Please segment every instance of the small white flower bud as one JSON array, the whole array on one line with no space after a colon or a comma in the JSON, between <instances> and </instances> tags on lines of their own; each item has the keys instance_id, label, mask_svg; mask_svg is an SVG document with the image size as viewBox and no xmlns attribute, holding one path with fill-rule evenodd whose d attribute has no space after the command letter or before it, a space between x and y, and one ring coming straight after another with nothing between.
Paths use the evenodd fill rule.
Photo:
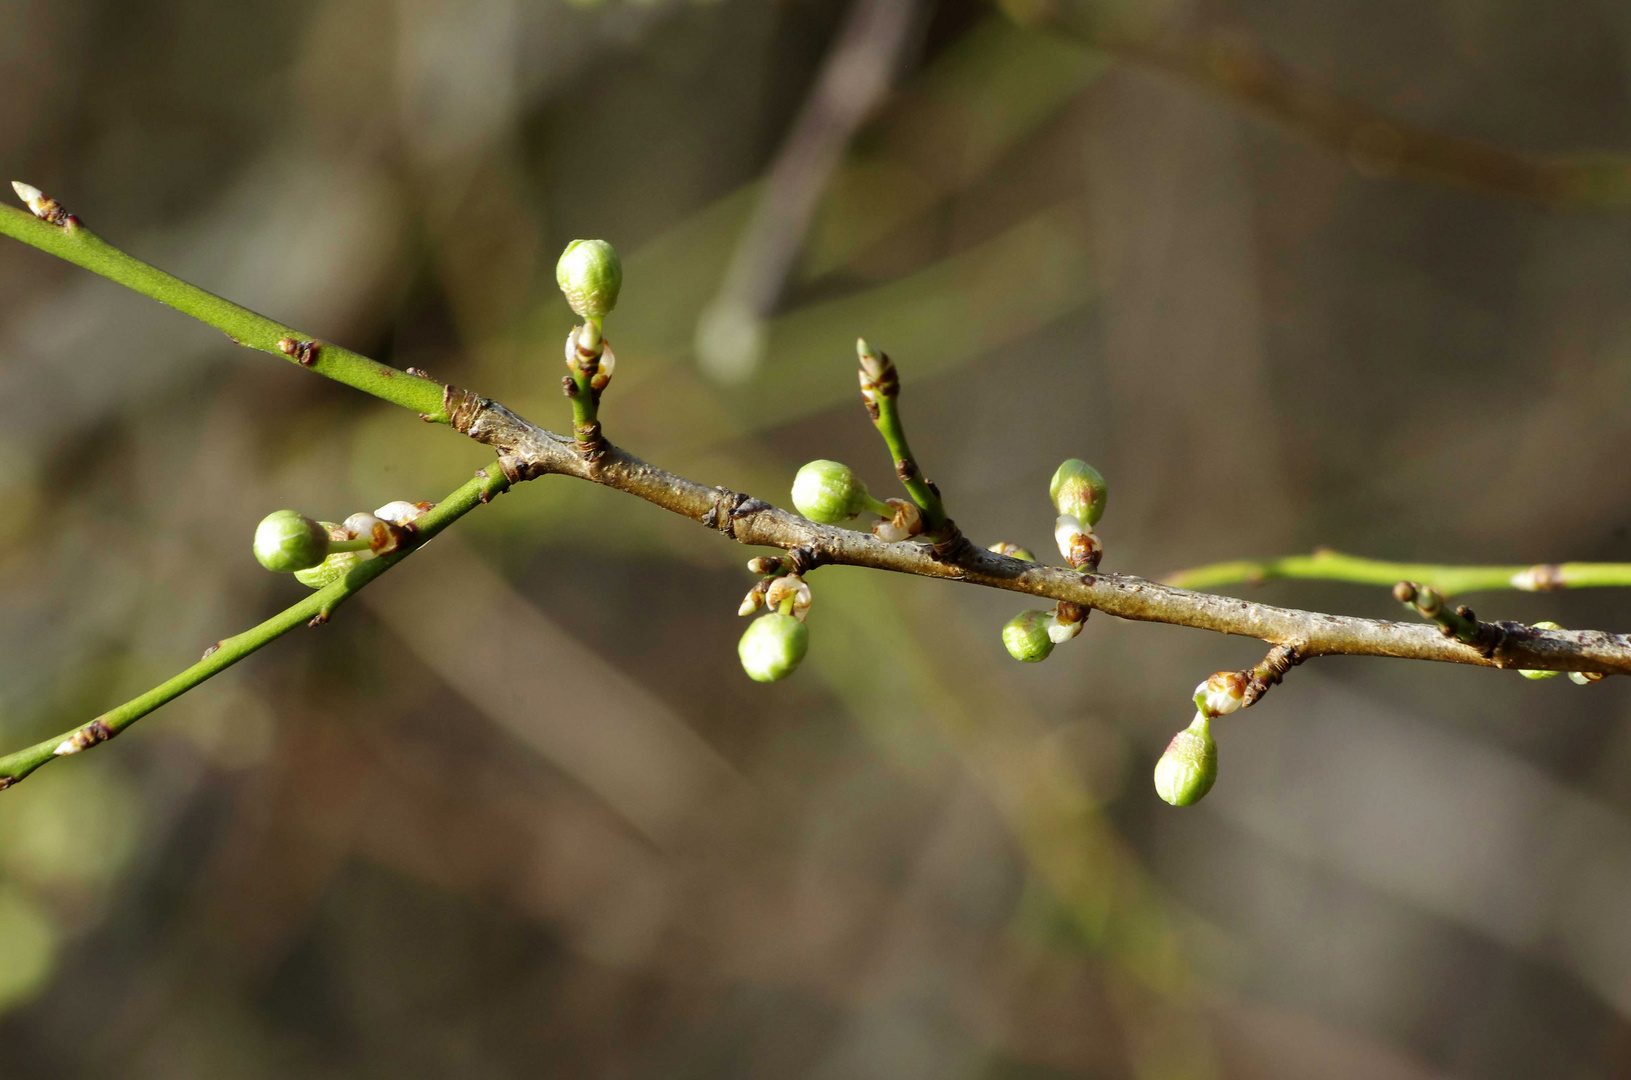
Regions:
<instances>
[{"instance_id":1,"label":"small white flower bud","mask_svg":"<svg viewBox=\"0 0 1631 1080\"><path fill-rule=\"evenodd\" d=\"M766 575L778 573L782 565L782 558L775 556L758 556L748 561L747 567L753 574Z\"/></svg>"},{"instance_id":2,"label":"small white flower bud","mask_svg":"<svg viewBox=\"0 0 1631 1080\"><path fill-rule=\"evenodd\" d=\"M256 530L253 547L256 558L267 569L279 572L292 572L314 567L321 563L328 553L329 535L320 523L293 510L280 510L269 515L260 522Z\"/></svg>"},{"instance_id":3,"label":"small white flower bud","mask_svg":"<svg viewBox=\"0 0 1631 1080\"><path fill-rule=\"evenodd\" d=\"M408 526L433 508L435 504L427 503L414 503L403 500L396 500L386 504L375 511L374 516L384 521L403 527Z\"/></svg>"},{"instance_id":4,"label":"small white flower bud","mask_svg":"<svg viewBox=\"0 0 1631 1080\"><path fill-rule=\"evenodd\" d=\"M746 594L737 611L738 616L745 616L753 614L763 608L765 602L764 591L755 587Z\"/></svg>"},{"instance_id":5,"label":"small white flower bud","mask_svg":"<svg viewBox=\"0 0 1631 1080\"><path fill-rule=\"evenodd\" d=\"M766 682L781 680L794 671L807 652L809 632L805 623L789 615L771 612L754 619L739 642L739 658L745 672L755 681Z\"/></svg>"},{"instance_id":6,"label":"small white flower bud","mask_svg":"<svg viewBox=\"0 0 1631 1080\"><path fill-rule=\"evenodd\" d=\"M1058 513L1075 517L1090 527L1098 523L1103 513L1107 497L1107 483L1100 473L1084 461L1072 458L1060 465L1050 483L1050 496Z\"/></svg>"},{"instance_id":7,"label":"small white flower bud","mask_svg":"<svg viewBox=\"0 0 1631 1080\"><path fill-rule=\"evenodd\" d=\"M620 259L611 245L603 240L573 240L564 250L557 264L557 282L573 311L585 318L601 319L615 307L622 283L622 269Z\"/></svg>"},{"instance_id":8,"label":"small white flower bud","mask_svg":"<svg viewBox=\"0 0 1631 1080\"><path fill-rule=\"evenodd\" d=\"M1050 640L1055 644L1061 644L1079 635L1086 623L1080 621L1067 623L1059 620L1057 615L1053 615L1048 625L1047 632Z\"/></svg>"},{"instance_id":9,"label":"small white flower bud","mask_svg":"<svg viewBox=\"0 0 1631 1080\"><path fill-rule=\"evenodd\" d=\"M1222 671L1215 673L1196 687L1194 697L1197 710L1208 718L1230 714L1241 707L1249 680L1245 673L1237 671Z\"/></svg>"},{"instance_id":10,"label":"small white flower bud","mask_svg":"<svg viewBox=\"0 0 1631 1080\"><path fill-rule=\"evenodd\" d=\"M1189 727L1175 736L1155 767L1154 780L1158 795L1172 806L1189 806L1203 798L1214 784L1217 776L1217 748L1206 717L1198 712Z\"/></svg>"},{"instance_id":11,"label":"small white flower bud","mask_svg":"<svg viewBox=\"0 0 1631 1080\"><path fill-rule=\"evenodd\" d=\"M1043 610L1027 610L1017 615L1004 626L1001 635L1004 646L1013 658L1023 662L1034 663L1043 661L1050 655L1055 645L1048 628L1054 624L1054 613Z\"/></svg>"},{"instance_id":12,"label":"small white flower bud","mask_svg":"<svg viewBox=\"0 0 1631 1080\"><path fill-rule=\"evenodd\" d=\"M1569 672L1569 679L1577 685L1584 686L1603 680L1605 675L1598 672Z\"/></svg>"}]
</instances>

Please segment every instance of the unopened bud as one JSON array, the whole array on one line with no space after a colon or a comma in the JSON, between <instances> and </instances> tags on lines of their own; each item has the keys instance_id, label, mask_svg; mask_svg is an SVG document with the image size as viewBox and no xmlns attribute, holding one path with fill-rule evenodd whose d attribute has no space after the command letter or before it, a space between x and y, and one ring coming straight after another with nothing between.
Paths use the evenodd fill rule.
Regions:
<instances>
[{"instance_id":1,"label":"unopened bud","mask_svg":"<svg viewBox=\"0 0 1631 1080\"><path fill-rule=\"evenodd\" d=\"M998 554L1028 562L1036 562L1035 556L1029 550L1009 542L998 542L989 546L988 550Z\"/></svg>"},{"instance_id":2,"label":"unopened bud","mask_svg":"<svg viewBox=\"0 0 1631 1080\"><path fill-rule=\"evenodd\" d=\"M756 681L767 682L780 680L793 672L807 652L809 632L805 623L790 615L770 612L754 620L740 640L738 649L740 662L748 676Z\"/></svg>"},{"instance_id":3,"label":"unopened bud","mask_svg":"<svg viewBox=\"0 0 1631 1080\"><path fill-rule=\"evenodd\" d=\"M1060 601L1057 605L1047 629L1051 641L1056 644L1061 644L1079 635L1084 627L1090 609L1067 601Z\"/></svg>"},{"instance_id":4,"label":"unopened bud","mask_svg":"<svg viewBox=\"0 0 1631 1080\"><path fill-rule=\"evenodd\" d=\"M1059 466L1050 483L1050 496L1059 514L1072 516L1089 526L1097 524L1102 516L1106 503L1108 487L1104 477L1094 468L1083 460L1073 458L1065 461Z\"/></svg>"},{"instance_id":5,"label":"unopened bud","mask_svg":"<svg viewBox=\"0 0 1631 1080\"><path fill-rule=\"evenodd\" d=\"M374 511L374 516L382 520L401 527L407 527L435 507L435 503L423 502L415 503L402 500L397 500L386 504Z\"/></svg>"},{"instance_id":6,"label":"unopened bud","mask_svg":"<svg viewBox=\"0 0 1631 1080\"><path fill-rule=\"evenodd\" d=\"M1027 610L1012 618L1003 628L1001 636L1004 646L1012 657L1022 662L1035 663L1046 659L1053 649L1055 644L1048 630L1054 623L1054 613L1044 610Z\"/></svg>"},{"instance_id":7,"label":"unopened bud","mask_svg":"<svg viewBox=\"0 0 1631 1080\"><path fill-rule=\"evenodd\" d=\"M749 560L747 566L750 572L761 575L772 575L780 573L783 563L783 558L776 556L759 556Z\"/></svg>"},{"instance_id":8,"label":"unopened bud","mask_svg":"<svg viewBox=\"0 0 1631 1080\"><path fill-rule=\"evenodd\" d=\"M1584 686L1603 680L1605 675L1599 672L1569 672L1569 679L1577 685Z\"/></svg>"},{"instance_id":9,"label":"unopened bud","mask_svg":"<svg viewBox=\"0 0 1631 1080\"><path fill-rule=\"evenodd\" d=\"M329 535L320 523L293 510L280 510L269 515L260 522L256 530L253 547L256 558L266 569L281 572L292 572L318 566L328 554Z\"/></svg>"},{"instance_id":10,"label":"unopened bud","mask_svg":"<svg viewBox=\"0 0 1631 1080\"><path fill-rule=\"evenodd\" d=\"M564 250L557 264L557 282L573 311L585 318L600 319L615 308L622 282L622 269L620 259L611 245L603 240L573 240Z\"/></svg>"},{"instance_id":11,"label":"unopened bud","mask_svg":"<svg viewBox=\"0 0 1631 1080\"><path fill-rule=\"evenodd\" d=\"M887 355L874 349L863 339L857 339L857 352L859 363L858 375L863 400L876 417L879 398L894 398L899 393L899 377Z\"/></svg>"},{"instance_id":12,"label":"unopened bud","mask_svg":"<svg viewBox=\"0 0 1631 1080\"><path fill-rule=\"evenodd\" d=\"M797 575L787 575L773 580L768 586L765 597L766 606L772 609L781 610L786 602L791 604L787 612L802 621L806 618L812 599L812 592L807 582Z\"/></svg>"},{"instance_id":13,"label":"unopened bud","mask_svg":"<svg viewBox=\"0 0 1631 1080\"><path fill-rule=\"evenodd\" d=\"M316 566L295 572L295 579L315 590L324 588L343 578L354 568L364 562L376 557L372 550L334 552Z\"/></svg>"},{"instance_id":14,"label":"unopened bud","mask_svg":"<svg viewBox=\"0 0 1631 1080\"><path fill-rule=\"evenodd\" d=\"M1215 673L1196 687L1194 697L1196 708L1202 715L1210 718L1229 714L1242 707L1249 679L1246 673L1238 671L1221 671Z\"/></svg>"},{"instance_id":15,"label":"unopened bud","mask_svg":"<svg viewBox=\"0 0 1631 1080\"><path fill-rule=\"evenodd\" d=\"M1103 556L1103 545L1093 533L1090 526L1085 526L1075 515L1063 514L1056 520L1055 537L1057 546L1061 554L1072 567L1096 568Z\"/></svg>"},{"instance_id":16,"label":"unopened bud","mask_svg":"<svg viewBox=\"0 0 1631 1080\"><path fill-rule=\"evenodd\" d=\"M737 614L741 616L751 615L765 607L765 596L770 583L768 579L759 581L750 589L739 606Z\"/></svg>"},{"instance_id":17,"label":"unopened bud","mask_svg":"<svg viewBox=\"0 0 1631 1080\"><path fill-rule=\"evenodd\" d=\"M38 187L19 181L13 181L12 186L17 195L28 207L31 213L38 218L54 225L62 224L70 217L57 201L47 196Z\"/></svg>"},{"instance_id":18,"label":"unopened bud","mask_svg":"<svg viewBox=\"0 0 1631 1080\"><path fill-rule=\"evenodd\" d=\"M834 461L819 459L802 466L796 475L791 494L793 502L798 511L810 520L827 524L836 524L850 520L866 509L870 498L866 485L847 466Z\"/></svg>"},{"instance_id":19,"label":"unopened bud","mask_svg":"<svg viewBox=\"0 0 1631 1080\"><path fill-rule=\"evenodd\" d=\"M1174 737L1155 767L1154 780L1157 793L1165 801L1174 806L1188 806L1200 800L1212 787L1217 777L1217 748L1206 716L1198 712L1189 727Z\"/></svg>"},{"instance_id":20,"label":"unopened bud","mask_svg":"<svg viewBox=\"0 0 1631 1080\"><path fill-rule=\"evenodd\" d=\"M1519 673L1529 680L1541 680L1554 678L1563 673L1555 670L1533 669L1520 669ZM1544 621L1533 624L1533 629L1550 630L1561 630L1562 628L1559 624L1549 621ZM1524 587L1516 584L1516 578L1514 578L1514 585L1520 588Z\"/></svg>"}]
</instances>

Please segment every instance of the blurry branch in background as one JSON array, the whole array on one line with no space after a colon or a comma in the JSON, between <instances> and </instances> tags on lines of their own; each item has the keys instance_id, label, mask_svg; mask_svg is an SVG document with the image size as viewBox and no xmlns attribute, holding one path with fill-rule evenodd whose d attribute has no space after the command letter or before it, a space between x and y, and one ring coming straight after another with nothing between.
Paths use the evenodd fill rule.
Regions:
<instances>
[{"instance_id":1,"label":"blurry branch in background","mask_svg":"<svg viewBox=\"0 0 1631 1080\"><path fill-rule=\"evenodd\" d=\"M702 370L725 382L739 382L750 376L762 360L765 347L764 321L774 312L822 197L855 132L886 97L920 17L921 0L856 0L788 137L770 167L752 216L738 239L718 295L701 313L697 326L697 354Z\"/></svg>"},{"instance_id":2,"label":"blurry branch in background","mask_svg":"<svg viewBox=\"0 0 1631 1080\"><path fill-rule=\"evenodd\" d=\"M1321 548L1308 555L1295 555L1263 560L1245 560L1222 562L1177 571L1161 579L1165 584L1184 589L1209 589L1239 583L1257 584L1276 579L1321 580L1390 587L1404 580L1428 586L1446 596L1471 592L1513 590L1540 592L1578 588L1631 586L1631 563L1596 563L1576 562L1522 566L1467 566L1407 563L1372 559Z\"/></svg>"},{"instance_id":3,"label":"blurry branch in background","mask_svg":"<svg viewBox=\"0 0 1631 1080\"><path fill-rule=\"evenodd\" d=\"M1213 31L1193 34L1154 24L1150 13L1120 10L1125 5L1105 0L1002 0L1000 6L1021 25L1052 31L1131 63L1162 71L1239 104L1283 128L1343 153L1361 172L1374 177L1409 177L1549 206L1604 209L1631 207L1631 159L1621 156L1554 158L1534 156L1396 120L1315 83L1269 54L1239 31Z\"/></svg>"},{"instance_id":4,"label":"blurry branch in background","mask_svg":"<svg viewBox=\"0 0 1631 1080\"><path fill-rule=\"evenodd\" d=\"M1053 641L1069 640L1093 608L1118 617L1255 637L1275 647L1257 668L1216 675L1196 691L1197 716L1182 769L1167 768L1163 796L1181 804L1201 797L1215 772L1215 754L1207 750L1209 720L1251 704L1292 665L1320 655L1370 655L1544 671L1631 675L1631 636L1477 621L1468 609L1448 613L1429 586L1405 582L1402 598L1433 624L1408 624L1299 611L1191 591L1096 569L1103 549L1091 530L1102 514L1108 487L1097 471L1075 458L1061 466L1049 489L1059 520L1055 536L1070 567L1048 566L973 546L960 535L910 452L898 403L900 380L889 357L858 341L858 372L862 394L911 500L877 501L847 466L816 461L810 487L795 483L794 501L807 516L790 513L747 495L698 483L643 461L604 439L596 406L613 372L601 327L621 287L621 261L604 241L573 241L558 265L558 280L573 310L585 320L568 338L566 394L573 404L576 438L547 431L488 398L315 341L112 249L36 188L17 184L33 215L0 206L0 232L85 267L215 326L236 342L275 354L449 426L498 452L498 460L432 510L409 507L407 517L388 526L369 514L326 529L289 511L274 513L266 547L257 532L256 553L266 567L319 575L302 579L321 591L254 630L228 640L186 672L83 727L0 760L0 787L9 786L50 758L90 747L304 621L325 618L336 605L467 511L520 481L557 473L615 488L699 522L744 545L782 548L787 555L752 559L748 568L762 577L742 605L743 615L768 608L743 637L739 652L749 675L767 681L784 677L801 662L810 636L804 622L813 594L802 576L824 565L852 565L993 587L1059 601L1054 626L1036 626ZM1439 581L1450 568L1363 564L1372 576L1380 566ZM886 514L869 533L836 526L867 512ZM370 535L372 561L352 538ZM1533 568L1531 580L1552 579Z\"/></svg>"}]
</instances>

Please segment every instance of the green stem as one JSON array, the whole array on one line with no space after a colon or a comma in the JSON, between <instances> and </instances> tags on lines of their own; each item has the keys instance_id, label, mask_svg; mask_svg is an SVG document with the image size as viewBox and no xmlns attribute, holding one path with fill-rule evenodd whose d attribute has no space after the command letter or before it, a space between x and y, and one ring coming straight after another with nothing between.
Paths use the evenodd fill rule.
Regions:
<instances>
[{"instance_id":1,"label":"green stem","mask_svg":"<svg viewBox=\"0 0 1631 1080\"><path fill-rule=\"evenodd\" d=\"M925 535L932 537L945 528L948 519L939 494L924 478L916 462L906 438L895 395L880 395L877 400L877 414L874 418L874 424L886 443L893 460L897 474L909 495L923 513Z\"/></svg>"},{"instance_id":2,"label":"green stem","mask_svg":"<svg viewBox=\"0 0 1631 1080\"><path fill-rule=\"evenodd\" d=\"M574 434L582 447L598 442L598 394L593 390L592 379L598 365L601 346L602 320L587 316L583 328L573 345L576 361L572 366L572 377L575 391L571 398L573 412Z\"/></svg>"},{"instance_id":3,"label":"green stem","mask_svg":"<svg viewBox=\"0 0 1631 1080\"><path fill-rule=\"evenodd\" d=\"M329 378L411 410L439 423L449 421L443 409L443 388L436 383L410 375L336 345L313 341L309 336L214 295L139 260L110 245L74 219L57 226L16 208L0 205L0 232L114 281L222 331L239 344L288 359ZM315 348L290 354L287 346L311 343Z\"/></svg>"},{"instance_id":4,"label":"green stem","mask_svg":"<svg viewBox=\"0 0 1631 1080\"><path fill-rule=\"evenodd\" d=\"M327 549L328 553L344 552L366 550L371 547L371 537L358 537L350 540L330 540Z\"/></svg>"},{"instance_id":5,"label":"green stem","mask_svg":"<svg viewBox=\"0 0 1631 1080\"><path fill-rule=\"evenodd\" d=\"M362 562L341 579L247 631L220 641L203 659L160 685L105 713L89 723L0 758L0 789L12 786L58 755L56 750L65 743L86 748L113 737L144 716L214 676L284 634L317 619L326 620L341 603L408 556L457 519L508 488L511 483L495 463L484 470L415 522L413 537L408 546L379 558Z\"/></svg>"},{"instance_id":6,"label":"green stem","mask_svg":"<svg viewBox=\"0 0 1631 1080\"><path fill-rule=\"evenodd\" d=\"M1547 565L1467 566L1404 563L1376 560L1323 549L1310 554L1255 561L1250 560L1216 563L1179 571L1164 578L1163 583L1182 588L1202 591L1242 582L1255 584L1278 578L1336 581L1360 584L1391 586L1402 580L1425 584L1444 596L1470 592L1507 590L1538 591L1567 588L1631 586L1631 563L1596 563L1576 562Z\"/></svg>"}]
</instances>

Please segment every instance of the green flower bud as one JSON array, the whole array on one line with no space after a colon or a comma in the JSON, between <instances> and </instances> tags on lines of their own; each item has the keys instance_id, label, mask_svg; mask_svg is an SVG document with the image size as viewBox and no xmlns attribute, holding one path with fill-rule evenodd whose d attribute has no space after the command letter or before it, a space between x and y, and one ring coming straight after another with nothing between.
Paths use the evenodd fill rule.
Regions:
<instances>
[{"instance_id":1,"label":"green flower bud","mask_svg":"<svg viewBox=\"0 0 1631 1080\"><path fill-rule=\"evenodd\" d=\"M791 674L807 653L809 633L807 625L792 615L770 612L754 620L740 639L738 651L743 668L750 678L762 682L777 681Z\"/></svg>"},{"instance_id":2,"label":"green flower bud","mask_svg":"<svg viewBox=\"0 0 1631 1080\"><path fill-rule=\"evenodd\" d=\"M1163 800L1175 806L1187 806L1199 801L1212 787L1217 777L1217 748L1206 717L1198 711L1190 726L1175 736L1155 767L1154 776L1156 791Z\"/></svg>"},{"instance_id":3,"label":"green flower bud","mask_svg":"<svg viewBox=\"0 0 1631 1080\"><path fill-rule=\"evenodd\" d=\"M1023 662L1039 662L1047 658L1055 644L1048 631L1053 622L1053 613L1045 610L1027 610L1014 617L1003 627L1002 638L1004 645L1012 657Z\"/></svg>"},{"instance_id":4,"label":"green flower bud","mask_svg":"<svg viewBox=\"0 0 1631 1080\"><path fill-rule=\"evenodd\" d=\"M339 580L363 562L376 557L371 550L335 552L331 554L318 565L295 572L295 579L315 590L322 589Z\"/></svg>"},{"instance_id":5,"label":"green flower bud","mask_svg":"<svg viewBox=\"0 0 1631 1080\"><path fill-rule=\"evenodd\" d=\"M600 320L615 307L622 282L622 269L619 257L610 244L602 240L580 240L573 240L562 253L557 266L557 282L573 311L585 318Z\"/></svg>"},{"instance_id":6,"label":"green flower bud","mask_svg":"<svg viewBox=\"0 0 1631 1080\"><path fill-rule=\"evenodd\" d=\"M1520 669L1519 673L1529 680L1542 680L1556 677L1563 673L1555 670L1529 669ZM1559 624L1549 621L1544 621L1532 625L1534 629L1553 630L1561 630L1562 628Z\"/></svg>"},{"instance_id":7,"label":"green flower bud","mask_svg":"<svg viewBox=\"0 0 1631 1080\"><path fill-rule=\"evenodd\" d=\"M791 490L792 501L799 512L812 521L829 524L837 524L854 518L874 503L865 484L846 465L829 460L819 459L805 464L798 472Z\"/></svg>"},{"instance_id":8,"label":"green flower bud","mask_svg":"<svg viewBox=\"0 0 1631 1080\"><path fill-rule=\"evenodd\" d=\"M261 521L256 530L253 547L256 558L268 570L283 572L299 571L319 565L328 553L329 539L327 531L318 522L292 510L280 510L269 515Z\"/></svg>"},{"instance_id":9,"label":"green flower bud","mask_svg":"<svg viewBox=\"0 0 1631 1080\"><path fill-rule=\"evenodd\" d=\"M1059 465L1050 483L1050 496L1059 514L1073 516L1089 527L1098 523L1104 511L1108 489L1107 482L1099 472L1084 461L1072 458Z\"/></svg>"}]
</instances>

